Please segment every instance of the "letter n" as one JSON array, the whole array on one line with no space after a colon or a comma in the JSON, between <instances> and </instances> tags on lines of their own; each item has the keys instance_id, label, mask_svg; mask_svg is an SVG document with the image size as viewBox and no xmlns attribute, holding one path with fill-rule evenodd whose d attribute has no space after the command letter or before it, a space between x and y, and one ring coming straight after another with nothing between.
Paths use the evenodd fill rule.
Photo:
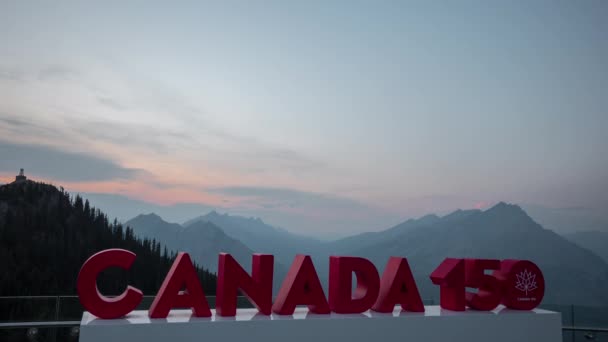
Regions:
<instances>
[{"instance_id":1,"label":"letter n","mask_svg":"<svg viewBox=\"0 0 608 342\"><path fill-rule=\"evenodd\" d=\"M216 311L219 316L235 316L236 312L238 290L240 289L251 303L264 315L270 315L272 306L272 295L273 275L274 259L273 255L261 254L254 254L252 258L252 276L249 276L247 273L230 254L223 253L219 254L216 302Z\"/></svg>"}]
</instances>

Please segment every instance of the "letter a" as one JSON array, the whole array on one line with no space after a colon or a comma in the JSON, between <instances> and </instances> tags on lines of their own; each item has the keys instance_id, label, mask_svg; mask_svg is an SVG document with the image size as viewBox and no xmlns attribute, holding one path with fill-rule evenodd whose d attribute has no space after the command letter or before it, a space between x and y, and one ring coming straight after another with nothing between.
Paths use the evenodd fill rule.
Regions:
<instances>
[{"instance_id":1,"label":"letter a","mask_svg":"<svg viewBox=\"0 0 608 342\"><path fill-rule=\"evenodd\" d=\"M388 262L381 279L380 290L376 303L372 306L372 310L379 312L392 312L396 304L400 304L402 309L406 311L419 312L424 312L424 307L415 282L406 258L391 257Z\"/></svg>"},{"instance_id":2,"label":"letter a","mask_svg":"<svg viewBox=\"0 0 608 342\"><path fill-rule=\"evenodd\" d=\"M187 253L180 252L175 260L149 310L149 318L166 318L172 308L182 308L191 307L194 316L199 317L210 317L211 313L195 269ZM180 290L185 287L185 292Z\"/></svg>"},{"instance_id":3,"label":"letter a","mask_svg":"<svg viewBox=\"0 0 608 342\"><path fill-rule=\"evenodd\" d=\"M297 305L307 305L310 311L319 314L330 314L330 309L310 256L306 255L297 255L282 285L278 295L272 307L273 312L283 315L292 315Z\"/></svg>"}]
</instances>

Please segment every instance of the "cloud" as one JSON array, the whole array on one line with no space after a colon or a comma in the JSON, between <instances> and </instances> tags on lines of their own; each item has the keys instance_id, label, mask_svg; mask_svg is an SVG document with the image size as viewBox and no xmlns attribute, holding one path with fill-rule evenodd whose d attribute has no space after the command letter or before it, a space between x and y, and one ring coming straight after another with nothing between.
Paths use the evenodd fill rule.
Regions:
<instances>
[{"instance_id":1,"label":"cloud","mask_svg":"<svg viewBox=\"0 0 608 342\"><path fill-rule=\"evenodd\" d=\"M130 147L144 148L155 153L168 153L172 150L170 145L178 141L177 134L173 134L169 139L170 130L144 123L133 124L129 123L124 123L94 119L78 119L66 123L66 127L73 132L78 132L83 137L97 141L102 141L125 148Z\"/></svg>"},{"instance_id":2,"label":"cloud","mask_svg":"<svg viewBox=\"0 0 608 342\"><path fill-rule=\"evenodd\" d=\"M7 137L15 138L33 136L38 138L59 139L62 135L55 129L34 123L25 121L19 118L6 116L8 117L0 117L0 128Z\"/></svg>"},{"instance_id":3,"label":"cloud","mask_svg":"<svg viewBox=\"0 0 608 342\"><path fill-rule=\"evenodd\" d=\"M74 69L67 67L63 65L53 65L45 67L38 72L38 80L43 81L68 80L73 78L78 75L78 72Z\"/></svg>"},{"instance_id":4,"label":"cloud","mask_svg":"<svg viewBox=\"0 0 608 342\"><path fill-rule=\"evenodd\" d=\"M118 102L118 101L108 97L98 97L98 102L102 105L108 107L113 110L118 111L123 111L127 109L127 106L124 105Z\"/></svg>"},{"instance_id":5,"label":"cloud","mask_svg":"<svg viewBox=\"0 0 608 342\"><path fill-rule=\"evenodd\" d=\"M20 70L12 68L0 67L0 80L17 81L22 81L24 78L24 73Z\"/></svg>"},{"instance_id":6,"label":"cloud","mask_svg":"<svg viewBox=\"0 0 608 342\"><path fill-rule=\"evenodd\" d=\"M368 208L367 206L354 200L332 195L311 192L307 192L285 188L242 186L230 186L228 187L212 188L206 190L209 192L232 196L242 197L254 199L258 202L260 206L269 208L284 207L289 207L293 208L306 206L325 207L330 207L335 210L343 209L354 210Z\"/></svg>"},{"instance_id":7,"label":"cloud","mask_svg":"<svg viewBox=\"0 0 608 342\"><path fill-rule=\"evenodd\" d=\"M0 158L2 162L0 165L0 172L15 172L20 168L24 168L31 173L56 180L77 182L82 181L96 181L116 179L133 179L139 175L148 174L145 170L124 168L110 160L105 159L95 156L64 151L45 146L35 145L16 144L0 141Z\"/></svg>"},{"instance_id":8,"label":"cloud","mask_svg":"<svg viewBox=\"0 0 608 342\"><path fill-rule=\"evenodd\" d=\"M119 161L129 161L149 170L160 179L179 168L180 177L192 182L229 184L228 179L245 179L248 184L263 183L268 176L278 185L313 183L331 168L331 163L314 155L254 134L237 132L226 126L197 99L193 99L160 82L141 75L129 68L123 68L110 64L93 62L89 65L74 66L57 64L48 64L38 68L23 68L27 80L13 97L7 94L0 103L0 135L3 140L19 144L42 145L65 151L94 152L102 154L104 158ZM208 176L203 180L192 180L199 176L200 170L205 170Z\"/></svg>"}]
</instances>

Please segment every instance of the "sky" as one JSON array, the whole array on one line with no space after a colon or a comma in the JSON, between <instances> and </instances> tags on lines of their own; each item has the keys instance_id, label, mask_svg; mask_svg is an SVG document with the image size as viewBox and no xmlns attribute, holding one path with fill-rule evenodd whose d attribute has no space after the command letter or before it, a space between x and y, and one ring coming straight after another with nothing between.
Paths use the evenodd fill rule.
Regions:
<instances>
[{"instance_id":1,"label":"sky","mask_svg":"<svg viewBox=\"0 0 608 342\"><path fill-rule=\"evenodd\" d=\"M0 9L0 181L10 182L21 166L29 177L58 184L73 192L117 194L157 204L199 203L227 211L255 213L294 232L336 234L384 228L407 218L433 212L444 213L457 208L483 208L499 201L534 204L552 208L582 207L602 213L608 213L608 12L608 1L291 1L153 2L147 1L61 2L2 1Z\"/></svg>"}]
</instances>

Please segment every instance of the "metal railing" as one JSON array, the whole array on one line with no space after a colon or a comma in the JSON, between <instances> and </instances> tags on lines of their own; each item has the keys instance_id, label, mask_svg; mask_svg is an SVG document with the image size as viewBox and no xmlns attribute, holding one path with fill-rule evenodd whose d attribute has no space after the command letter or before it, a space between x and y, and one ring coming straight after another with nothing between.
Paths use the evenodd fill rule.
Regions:
<instances>
[{"instance_id":1,"label":"metal railing","mask_svg":"<svg viewBox=\"0 0 608 342\"><path fill-rule=\"evenodd\" d=\"M65 327L72 327L80 325L81 321L49 321L47 322L18 322L0 323L0 329L14 329L35 328L42 328Z\"/></svg>"},{"instance_id":2,"label":"metal railing","mask_svg":"<svg viewBox=\"0 0 608 342\"><path fill-rule=\"evenodd\" d=\"M83 310L77 296L6 296L0 298L0 341L23 341L25 336L27 341L36 342L78 341L80 322ZM584 307L569 305L541 305L541 308L561 312L562 316L563 341L608 341L608 308ZM148 309L154 297L145 295L138 309L143 310ZM39 317L32 317L26 311L20 311L20 307L35 307ZM245 297L239 297L237 303L239 308L252 307ZM215 296L207 296L210 307L215 306ZM426 305L435 305L435 300L424 300Z\"/></svg>"},{"instance_id":3,"label":"metal railing","mask_svg":"<svg viewBox=\"0 0 608 342\"><path fill-rule=\"evenodd\" d=\"M29 341L33 342L42 341L39 337L40 329L63 328L69 328L68 334L69 338L66 340L73 341L78 340L80 321L52 321L50 322L22 322L0 323L0 331L4 329L11 330L28 329L23 333ZM582 327L572 327L562 326L563 336L563 341L599 341L598 337L606 335L601 341L608 340L608 328ZM47 339L49 341L57 341L58 330L52 330Z\"/></svg>"}]
</instances>

